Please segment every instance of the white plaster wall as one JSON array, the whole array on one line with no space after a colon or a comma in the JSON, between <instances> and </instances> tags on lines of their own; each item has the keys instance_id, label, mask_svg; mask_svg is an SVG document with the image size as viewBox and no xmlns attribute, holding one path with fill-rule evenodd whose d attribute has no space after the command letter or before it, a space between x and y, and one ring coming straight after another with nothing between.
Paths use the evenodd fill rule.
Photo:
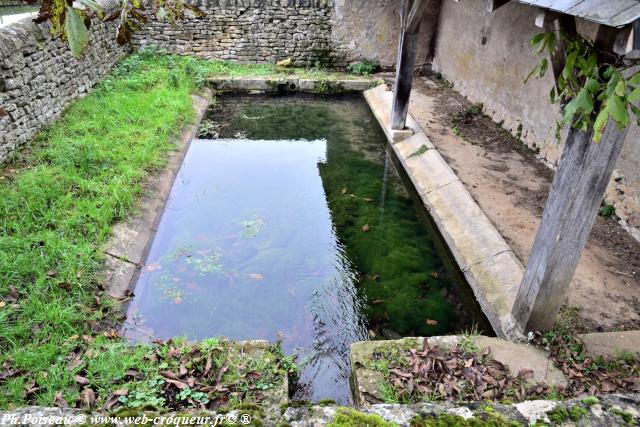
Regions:
<instances>
[{"instance_id":1,"label":"white plaster wall","mask_svg":"<svg viewBox=\"0 0 640 427\"><path fill-rule=\"evenodd\" d=\"M559 115L559 107L549 103L549 92L554 82L550 71L543 79L531 79L525 84L524 79L539 60L529 42L530 38L543 30L533 25L537 9L516 3L508 3L492 13L487 12L487 0L443 0L439 21L433 69L452 82L455 88L473 102L483 102L485 112L532 148L539 150L539 156L555 168L562 149L555 136L556 122ZM607 194L608 201L614 203L618 215L634 227L640 227L640 130L634 125L630 130L614 176L618 181L612 181ZM592 38L597 28L592 24L578 19L577 24L579 33Z\"/></svg>"}]
</instances>

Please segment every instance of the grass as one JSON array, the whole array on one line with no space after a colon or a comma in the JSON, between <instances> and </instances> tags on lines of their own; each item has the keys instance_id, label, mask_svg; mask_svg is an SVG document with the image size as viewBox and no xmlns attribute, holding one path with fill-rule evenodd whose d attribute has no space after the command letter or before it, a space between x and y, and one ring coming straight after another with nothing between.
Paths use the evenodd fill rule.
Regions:
<instances>
[{"instance_id":1,"label":"grass","mask_svg":"<svg viewBox=\"0 0 640 427\"><path fill-rule=\"evenodd\" d=\"M314 78L327 80L348 79L361 79L364 77L353 73L337 72L319 67L309 68L280 67L273 64L242 64L226 61L207 61L207 67L210 76L225 77L245 77L254 76L278 78L286 77L303 78Z\"/></svg>"},{"instance_id":2,"label":"grass","mask_svg":"<svg viewBox=\"0 0 640 427\"><path fill-rule=\"evenodd\" d=\"M0 171L0 345L0 409L32 404L43 405L62 404L61 398L72 404L78 401L81 389L75 375L86 376L98 402L103 402L116 386L126 385L125 372L131 368L153 372L153 361L148 359L150 348L145 346L129 347L110 331L119 322L113 304L108 298L96 298L104 287L102 246L110 235L111 226L132 213L146 177L163 166L168 151L174 150L173 137L194 115L190 94L203 85L207 76L212 74L247 75L273 72L272 66L246 66L163 55L143 51L124 60L96 88L91 95L72 104L55 124L41 133L31 145Z\"/></svg>"}]
</instances>

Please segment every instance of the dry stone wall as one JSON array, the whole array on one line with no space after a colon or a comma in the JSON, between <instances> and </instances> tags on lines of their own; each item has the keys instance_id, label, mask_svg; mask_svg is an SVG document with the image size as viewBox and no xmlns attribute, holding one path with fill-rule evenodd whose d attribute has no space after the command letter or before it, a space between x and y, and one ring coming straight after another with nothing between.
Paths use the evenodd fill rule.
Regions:
<instances>
[{"instance_id":1,"label":"dry stone wall","mask_svg":"<svg viewBox=\"0 0 640 427\"><path fill-rule=\"evenodd\" d=\"M344 66L351 62L363 59L375 59L385 68L395 65L399 22L397 11L397 0L188 0L205 13L200 17L187 11L187 17L177 25L158 19L148 11L149 21L141 31L134 35L135 46L154 45L177 54L193 55L210 59L232 60L242 62L274 62L291 57L297 66ZM419 57L426 56L427 41L419 45L420 52Z\"/></svg>"},{"instance_id":2,"label":"dry stone wall","mask_svg":"<svg viewBox=\"0 0 640 427\"><path fill-rule=\"evenodd\" d=\"M179 25L173 25L166 20L160 20L149 13L150 20L143 30L134 35L134 46L154 45L174 53L191 55L211 59L230 60L242 62L274 62L291 57L296 65L311 65L318 64L327 65L344 62L344 55L332 51L331 36L331 20L334 10L333 4L326 0L194 0L190 2L204 12L204 17L188 11L187 16Z\"/></svg>"},{"instance_id":3,"label":"dry stone wall","mask_svg":"<svg viewBox=\"0 0 640 427\"><path fill-rule=\"evenodd\" d=\"M58 39L51 40L48 24L36 25L29 18L0 29L0 162L4 161L21 145L31 140L39 130L56 119L71 101L88 93L92 86L109 71L116 61L126 55L130 48L118 46L115 40L115 22L105 23L95 20L92 25L89 46L85 56L80 60L74 58L65 42ZM98 0L108 10L114 7L116 3L112 0Z\"/></svg>"}]
</instances>

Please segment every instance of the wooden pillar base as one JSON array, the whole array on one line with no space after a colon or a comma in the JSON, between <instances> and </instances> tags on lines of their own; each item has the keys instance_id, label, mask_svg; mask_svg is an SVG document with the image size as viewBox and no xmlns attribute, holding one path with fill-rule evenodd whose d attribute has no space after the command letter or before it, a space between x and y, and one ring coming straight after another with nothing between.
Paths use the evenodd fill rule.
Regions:
<instances>
[{"instance_id":1,"label":"wooden pillar base","mask_svg":"<svg viewBox=\"0 0 640 427\"><path fill-rule=\"evenodd\" d=\"M611 119L606 126L604 134L600 143L592 142L592 134L572 129L568 136L549 195L542 219L519 291L512 312L514 319L523 332L553 328L558 313L565 300L569 285L574 273L596 217L617 160L620 154L627 131L621 131Z\"/></svg>"}]
</instances>

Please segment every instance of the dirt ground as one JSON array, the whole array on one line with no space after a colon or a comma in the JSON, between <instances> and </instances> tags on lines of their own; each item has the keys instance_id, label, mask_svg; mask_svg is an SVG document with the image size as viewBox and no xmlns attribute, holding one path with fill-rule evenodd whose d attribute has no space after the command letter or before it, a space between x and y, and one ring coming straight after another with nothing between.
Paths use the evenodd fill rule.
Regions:
<instances>
[{"instance_id":1,"label":"dirt ground","mask_svg":"<svg viewBox=\"0 0 640 427\"><path fill-rule=\"evenodd\" d=\"M514 251L516 255L525 265L537 231L554 172L536 158L535 153L482 113L462 96L441 81L427 77L416 77L411 97L410 112ZM570 287L567 304L578 307L584 331L606 331L640 329L640 243L634 239L612 218L598 217Z\"/></svg>"}]
</instances>

